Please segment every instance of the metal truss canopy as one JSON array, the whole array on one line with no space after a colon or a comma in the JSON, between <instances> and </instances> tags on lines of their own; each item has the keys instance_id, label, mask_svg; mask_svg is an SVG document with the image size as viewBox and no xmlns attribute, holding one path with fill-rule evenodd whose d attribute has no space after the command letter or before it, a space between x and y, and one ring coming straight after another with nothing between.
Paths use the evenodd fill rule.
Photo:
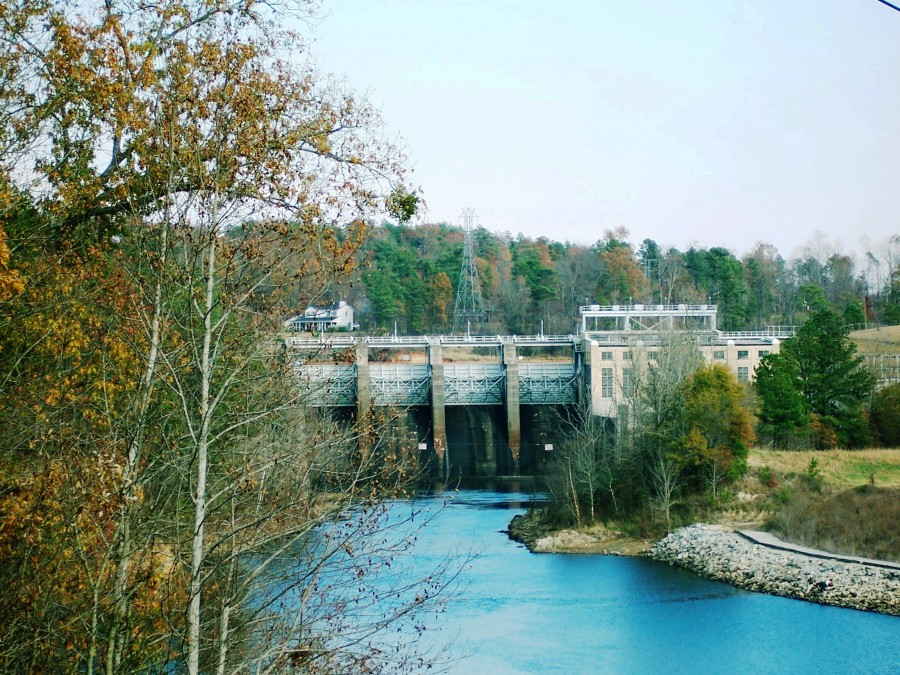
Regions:
<instances>
[{"instance_id":1,"label":"metal truss canopy","mask_svg":"<svg viewBox=\"0 0 900 675\"><path fill-rule=\"evenodd\" d=\"M900 355L894 354L892 355L864 355L867 364L878 382L877 386L880 388L892 384L900 383Z\"/></svg>"},{"instance_id":2,"label":"metal truss canopy","mask_svg":"<svg viewBox=\"0 0 900 675\"><path fill-rule=\"evenodd\" d=\"M371 364L370 369L370 388L373 405L413 406L429 404L430 399L431 382L429 370L427 365L414 364Z\"/></svg>"},{"instance_id":3,"label":"metal truss canopy","mask_svg":"<svg viewBox=\"0 0 900 675\"><path fill-rule=\"evenodd\" d=\"M579 313L582 318L582 333L636 331L649 332L694 331L699 330L716 331L717 305L651 305L635 304L633 305L587 305L579 307Z\"/></svg>"},{"instance_id":4,"label":"metal truss canopy","mask_svg":"<svg viewBox=\"0 0 900 675\"><path fill-rule=\"evenodd\" d=\"M577 401L577 379L574 364L568 363L529 363L519 365L519 399L521 404L571 404Z\"/></svg>"},{"instance_id":5,"label":"metal truss canopy","mask_svg":"<svg viewBox=\"0 0 900 675\"><path fill-rule=\"evenodd\" d=\"M444 366L445 405L497 405L503 402L504 383L505 379L501 364L454 364Z\"/></svg>"}]
</instances>

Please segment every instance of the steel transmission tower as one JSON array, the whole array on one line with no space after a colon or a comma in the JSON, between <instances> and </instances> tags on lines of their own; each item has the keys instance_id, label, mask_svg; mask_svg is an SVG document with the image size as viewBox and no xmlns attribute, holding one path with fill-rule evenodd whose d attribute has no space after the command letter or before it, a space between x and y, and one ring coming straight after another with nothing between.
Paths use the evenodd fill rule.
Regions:
<instances>
[{"instance_id":1,"label":"steel transmission tower","mask_svg":"<svg viewBox=\"0 0 900 675\"><path fill-rule=\"evenodd\" d=\"M453 332L468 331L474 325L476 330L483 330L490 319L490 312L484 303L481 293L481 289L474 257L474 230L473 225L475 217L474 209L468 208L462 211L461 217L463 221L464 233L464 249L453 319Z\"/></svg>"}]
</instances>

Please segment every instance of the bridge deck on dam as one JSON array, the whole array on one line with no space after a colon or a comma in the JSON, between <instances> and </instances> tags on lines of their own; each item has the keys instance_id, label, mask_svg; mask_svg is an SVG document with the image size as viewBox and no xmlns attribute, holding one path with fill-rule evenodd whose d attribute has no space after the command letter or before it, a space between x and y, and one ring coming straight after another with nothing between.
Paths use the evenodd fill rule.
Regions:
<instances>
[{"instance_id":1,"label":"bridge deck on dam","mask_svg":"<svg viewBox=\"0 0 900 675\"><path fill-rule=\"evenodd\" d=\"M334 335L314 337L290 336L285 338L284 344L289 349L303 350L316 349L348 349L363 345L374 348L425 348L432 344L436 344L446 347L455 347L501 346L506 343L522 347L548 347L564 345L576 345L579 339L574 335L558 335L537 334L533 335L513 335L509 336L495 335L484 336L480 335L392 336L370 336L358 337L347 335Z\"/></svg>"},{"instance_id":2,"label":"bridge deck on dam","mask_svg":"<svg viewBox=\"0 0 900 675\"><path fill-rule=\"evenodd\" d=\"M368 367L370 397L372 405L402 407L427 405L431 402L432 370L428 364L388 364L370 363ZM443 365L444 404L448 406L461 405L500 405L505 401L507 370L501 363L455 363ZM518 366L519 404L573 404L577 398L577 372L575 363L555 362L539 363L522 361ZM357 405L357 382L359 373L356 365L304 364L295 366L295 372L306 399L311 405L325 407Z\"/></svg>"}]
</instances>

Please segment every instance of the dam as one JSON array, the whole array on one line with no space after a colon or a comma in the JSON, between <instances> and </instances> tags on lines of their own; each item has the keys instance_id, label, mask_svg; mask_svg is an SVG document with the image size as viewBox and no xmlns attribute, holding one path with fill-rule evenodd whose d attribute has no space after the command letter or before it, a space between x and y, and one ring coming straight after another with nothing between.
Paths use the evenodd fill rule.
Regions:
<instances>
[{"instance_id":1,"label":"dam","mask_svg":"<svg viewBox=\"0 0 900 675\"><path fill-rule=\"evenodd\" d=\"M580 306L580 326L576 335L485 335L357 336L338 334L315 337L289 336L283 341L305 400L312 406L352 409L357 419L363 419L379 406L406 411L409 426L419 439L419 449L434 457L437 464L449 467L451 456L464 475L492 477L535 473L566 435L566 425L576 407L621 425L626 423L638 384L674 343L692 345L707 363L723 363L740 382L750 382L761 358L778 350L780 342L794 334L793 327L771 326L764 331L729 333L716 330L716 305L638 305Z\"/></svg>"}]
</instances>

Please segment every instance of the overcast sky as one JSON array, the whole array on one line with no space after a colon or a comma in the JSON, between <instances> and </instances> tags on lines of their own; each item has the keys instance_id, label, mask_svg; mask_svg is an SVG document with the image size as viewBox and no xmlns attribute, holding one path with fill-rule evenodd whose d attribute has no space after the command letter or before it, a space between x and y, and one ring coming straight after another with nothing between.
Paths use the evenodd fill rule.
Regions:
<instances>
[{"instance_id":1,"label":"overcast sky","mask_svg":"<svg viewBox=\"0 0 900 675\"><path fill-rule=\"evenodd\" d=\"M900 14L875 0L558 0L554 2L526 0L328 0L326 18L313 32L320 69L342 75L381 110L387 125L402 141L429 206L424 220L458 223L462 207L475 207L479 223L488 229L590 244L601 238L605 229L625 226L635 244L648 237L665 246L727 246L740 256L760 240L773 243L788 258L818 230L846 250L858 250L862 236L877 242L900 232Z\"/></svg>"}]
</instances>

